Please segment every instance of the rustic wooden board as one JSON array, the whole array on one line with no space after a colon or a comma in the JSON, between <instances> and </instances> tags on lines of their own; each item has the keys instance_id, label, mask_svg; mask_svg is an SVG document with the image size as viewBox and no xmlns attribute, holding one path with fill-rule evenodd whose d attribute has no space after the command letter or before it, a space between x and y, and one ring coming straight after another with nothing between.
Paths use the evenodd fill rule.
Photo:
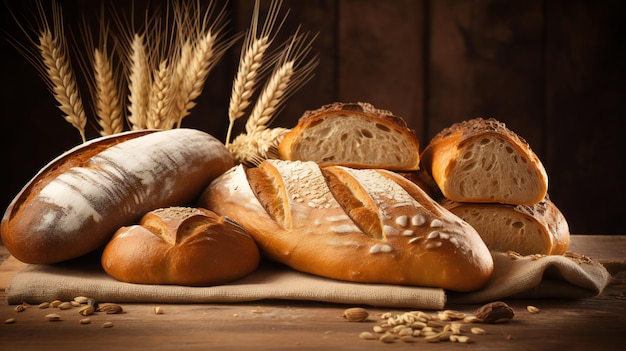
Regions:
<instances>
[{"instance_id":1,"label":"rustic wooden board","mask_svg":"<svg viewBox=\"0 0 626 351\"><path fill-rule=\"evenodd\" d=\"M477 349L484 350L553 350L558 349L589 350L613 350L622 348L626 338L623 332L626 322L623 317L626 312L626 270L616 275L613 283L598 297L572 301L552 299L506 301L517 313L510 323L493 325L477 324L487 331L487 335L472 335L468 330L472 325L464 326L465 334L471 336L473 343L465 345L446 342L431 346L421 339L416 343L395 342L391 345L359 339L359 333L370 330L381 322L380 314L387 312L399 314L407 311L365 307L370 313L369 321L358 323L348 322L341 317L343 310L351 306L315 303L267 301L256 303L230 304L196 304L158 305L164 314L154 314L155 304L121 304L126 313L115 315L97 314L90 316L91 324L81 326L78 310L39 309L32 305L22 312L15 312L14 307L6 304L5 288L10 276L24 266L12 257L0 266L0 321L15 317L14 324L0 324L0 342L3 348L25 350L61 349L66 350L109 350L113 348L164 350L195 350L211 348L230 350L324 349L342 350L401 349L413 350L424 347L442 350ZM572 249L603 260L624 259L624 236L579 235L572 238ZM478 305L456 305L449 308L473 314ZM63 319L58 322L48 322L44 316L49 313L59 313ZM525 309L529 304L540 308L540 313L532 314ZM104 322L113 322L113 328L101 328ZM6 254L6 249L0 246L0 255Z\"/></svg>"}]
</instances>

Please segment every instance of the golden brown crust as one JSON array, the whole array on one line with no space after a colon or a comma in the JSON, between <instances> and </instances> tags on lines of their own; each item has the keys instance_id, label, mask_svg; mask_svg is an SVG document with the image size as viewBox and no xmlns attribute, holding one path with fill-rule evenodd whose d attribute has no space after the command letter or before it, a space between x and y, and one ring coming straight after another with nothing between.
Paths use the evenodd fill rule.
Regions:
<instances>
[{"instance_id":1,"label":"golden brown crust","mask_svg":"<svg viewBox=\"0 0 626 351\"><path fill-rule=\"evenodd\" d=\"M563 255L569 247L570 237L569 226L563 214L547 195L542 202L531 206L523 205L493 204L477 203L462 203L446 200L442 202L445 207L473 225L481 235L486 244L490 249L500 251L513 251L526 255L538 254L555 255ZM498 222L502 224L496 227L495 223L489 223L487 229L484 223L475 223L471 217L463 215L464 212L487 216L494 215L498 217ZM533 227L525 228L522 236L516 226L503 225L505 221L517 221ZM541 233L541 238L530 235L531 231ZM495 232L484 235L483 231ZM530 247L539 247L533 251Z\"/></svg>"},{"instance_id":2,"label":"golden brown crust","mask_svg":"<svg viewBox=\"0 0 626 351\"><path fill-rule=\"evenodd\" d=\"M541 202L547 193L548 183L547 174L542 163L526 141L514 132L507 128L505 124L494 119L477 118L456 123L436 134L423 151L420 156L423 169L427 171L435 181L444 197L458 202L483 202L487 203L496 202L517 205L531 205ZM485 191L479 195L467 195L459 193L457 180L452 180L459 172L457 168L471 144L477 144L484 137L500 140L511 148L511 154L515 153L521 156L521 162L532 169L532 174L523 174L537 184L536 190L521 192L512 188ZM500 175L501 179L508 176ZM506 162L503 158L499 160ZM490 157L495 155L486 155Z\"/></svg>"},{"instance_id":3,"label":"golden brown crust","mask_svg":"<svg viewBox=\"0 0 626 351\"><path fill-rule=\"evenodd\" d=\"M103 267L108 274L120 281L142 284L170 284L192 286L208 286L226 283L243 277L256 269L260 260L260 255L254 240L238 225L205 209L184 207L169 207L152 211L143 216L140 225L123 227L118 230L103 251L101 262Z\"/></svg>"},{"instance_id":4,"label":"golden brown crust","mask_svg":"<svg viewBox=\"0 0 626 351\"><path fill-rule=\"evenodd\" d=\"M404 119L386 110L377 109L373 105L363 102L350 103L336 102L320 107L319 109L306 111L299 120L297 125L285 134L278 147L278 154L280 159L293 161L297 160L312 161L325 165L341 165L356 168L379 168L395 170L419 170L419 141L414 130L410 129ZM397 135L402 135L402 143L407 146L393 145L401 147L401 152L411 161L380 163L374 163L371 153L365 157L354 154L339 156L334 152L333 159L311 159L308 154L303 155L298 151L301 144L307 142L302 140L304 132L330 117L342 117L348 114L359 118L373 121L381 128L387 128L397 131ZM345 128L352 129L353 124Z\"/></svg>"},{"instance_id":5,"label":"golden brown crust","mask_svg":"<svg viewBox=\"0 0 626 351\"><path fill-rule=\"evenodd\" d=\"M342 111L349 112L355 112L363 115L372 116L379 119L387 121L402 129L408 129L408 127L405 120L395 115L390 111L376 108L372 104L364 102L344 103L346 102L335 102L330 104L324 105L318 109L305 111L299 121L304 125L315 123L318 119L317 117L323 114L333 113Z\"/></svg>"},{"instance_id":6,"label":"golden brown crust","mask_svg":"<svg viewBox=\"0 0 626 351\"><path fill-rule=\"evenodd\" d=\"M394 173L384 170L359 170L336 166L324 167L325 176L314 162L266 160L264 167L276 167L287 187L288 208L284 211L291 212L293 219L292 229L287 229L272 219L257 197L264 196L254 193L247 178L256 173L246 173L242 165L235 167L213 181L200 198L200 205L237 221L255 238L263 255L298 270L336 279L370 283L383 283L438 287L459 291L476 290L486 283L493 271L493 262L488 250L474 229L433 201L413 183ZM425 203L420 203L406 191L405 187L416 193ZM371 208L366 203L377 203L374 216ZM382 228L381 235L369 228ZM325 185L327 180L332 183L338 180L342 183Z\"/></svg>"},{"instance_id":7,"label":"golden brown crust","mask_svg":"<svg viewBox=\"0 0 626 351\"><path fill-rule=\"evenodd\" d=\"M167 131L136 131L100 138L81 145L58 157L42 169L20 192L6 210L1 226L3 242L12 255L23 262L50 264L81 256L104 245L119 227L135 222L145 213L155 208L182 205L194 199L210 181L233 165L232 156L221 142L204 132L184 128Z\"/></svg>"}]
</instances>

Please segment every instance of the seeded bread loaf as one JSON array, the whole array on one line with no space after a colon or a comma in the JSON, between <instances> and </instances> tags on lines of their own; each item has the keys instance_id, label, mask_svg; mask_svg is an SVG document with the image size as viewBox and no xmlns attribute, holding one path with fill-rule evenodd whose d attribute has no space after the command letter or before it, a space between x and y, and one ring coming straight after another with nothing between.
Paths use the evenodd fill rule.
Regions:
<instances>
[{"instance_id":1,"label":"seeded bread loaf","mask_svg":"<svg viewBox=\"0 0 626 351\"><path fill-rule=\"evenodd\" d=\"M444 202L444 207L463 219L475 228L487 246L490 250L503 252L514 251L523 255L541 254L550 255L560 255L565 253L569 245L570 235L568 223L562 213L548 197L538 204L529 206L498 204Z\"/></svg>"},{"instance_id":2,"label":"seeded bread loaf","mask_svg":"<svg viewBox=\"0 0 626 351\"><path fill-rule=\"evenodd\" d=\"M391 171L376 169L355 169L339 166L320 167L314 162L267 160L255 168L235 167L213 181L200 197L200 205L232 219L242 225L254 238L265 256L301 271L341 280L370 283L385 283L437 287L459 291L472 291L484 285L492 273L493 261L487 248L474 228L432 200L414 183Z\"/></svg>"},{"instance_id":3,"label":"seeded bread loaf","mask_svg":"<svg viewBox=\"0 0 626 351\"><path fill-rule=\"evenodd\" d=\"M421 159L423 168L429 172L446 198L457 202L471 202L500 203L518 205L533 205L542 201L547 194L548 178L543 165L526 141L510 130L502 123L494 119L477 118L455 124L443 130L434 137L422 152Z\"/></svg>"},{"instance_id":4,"label":"seeded bread loaf","mask_svg":"<svg viewBox=\"0 0 626 351\"><path fill-rule=\"evenodd\" d=\"M213 179L234 165L232 156L221 142L207 133L191 129L175 129L166 131L135 131L94 139L65 153L49 163L23 187L6 210L0 227L3 243L13 256L26 263L50 264L81 256L106 244L116 230L125 225L136 222L144 214L153 209L184 204L195 199Z\"/></svg>"},{"instance_id":5,"label":"seeded bread loaf","mask_svg":"<svg viewBox=\"0 0 626 351\"><path fill-rule=\"evenodd\" d=\"M206 209L183 207L168 207L151 211L143 216L140 224L120 228L106 246L101 259L104 270L110 275L120 281L143 284L171 284L191 286L208 286L226 283L242 277L254 271L259 263L260 255L254 240L238 225Z\"/></svg>"},{"instance_id":6,"label":"seeded bread loaf","mask_svg":"<svg viewBox=\"0 0 626 351\"><path fill-rule=\"evenodd\" d=\"M380 168L394 170L419 170L419 143L414 130L409 129L406 123L402 118L394 116L391 112L377 109L369 103L337 103L326 105L314 111L307 111L299 120L297 125L285 135L278 147L279 158L286 160L314 161L323 165L341 165L356 168Z\"/></svg>"}]
</instances>

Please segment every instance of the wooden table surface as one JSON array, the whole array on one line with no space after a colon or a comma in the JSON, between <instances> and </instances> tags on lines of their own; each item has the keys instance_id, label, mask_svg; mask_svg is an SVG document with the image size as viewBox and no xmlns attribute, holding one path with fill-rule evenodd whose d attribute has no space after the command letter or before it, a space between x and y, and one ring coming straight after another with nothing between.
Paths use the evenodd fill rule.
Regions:
<instances>
[{"instance_id":1,"label":"wooden table surface","mask_svg":"<svg viewBox=\"0 0 626 351\"><path fill-rule=\"evenodd\" d=\"M390 344L358 338L361 332L370 331L381 323L380 314L388 312L399 314L407 311L364 306L370 313L370 319L364 322L348 322L341 316L345 308L353 306L300 302L273 301L233 304L180 304L176 305L122 304L125 314L108 314L99 313L89 316L91 323L82 325L77 310L40 309L32 305L22 312L16 312L15 306L7 303L7 288L13 275L25 265L9 256L6 248L0 245L0 256L4 259L0 268L0 323L0 350L135 350L205 350L209 349L300 350L371 350L425 349L434 350L615 350L623 348L626 338L626 236L573 235L570 251L584 254L603 263L613 275L613 282L597 297L578 300L505 300L516 312L514 319L504 324L465 324L463 334L470 336L471 343L427 343L423 337L412 343L397 340ZM445 308L472 314L480 305L454 305ZM468 329L476 325L487 331L486 335L473 335ZM61 315L62 321L50 322L44 317L53 312ZM527 305L537 306L540 311L534 314L527 311ZM104 322L111 322L113 327L103 328ZM163 313L154 314L155 307L159 307ZM423 311L433 315L438 311ZM12 318L14 323L5 323Z\"/></svg>"}]
</instances>

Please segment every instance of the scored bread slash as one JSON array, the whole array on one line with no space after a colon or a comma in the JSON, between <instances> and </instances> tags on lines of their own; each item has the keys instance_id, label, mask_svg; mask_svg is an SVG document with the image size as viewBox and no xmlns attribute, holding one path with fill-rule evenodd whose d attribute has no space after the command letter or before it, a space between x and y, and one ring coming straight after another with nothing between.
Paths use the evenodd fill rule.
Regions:
<instances>
[{"instance_id":1,"label":"scored bread slash","mask_svg":"<svg viewBox=\"0 0 626 351\"><path fill-rule=\"evenodd\" d=\"M236 166L213 181L200 197L199 205L236 221L252 236L265 256L297 270L330 278L358 282L396 284L435 287L458 291L468 291L478 289L486 283L493 270L493 261L487 248L475 229L430 198L419 186L400 175L387 170L355 169L339 166L327 166L322 168L314 162L266 160L254 168Z\"/></svg>"}]
</instances>

